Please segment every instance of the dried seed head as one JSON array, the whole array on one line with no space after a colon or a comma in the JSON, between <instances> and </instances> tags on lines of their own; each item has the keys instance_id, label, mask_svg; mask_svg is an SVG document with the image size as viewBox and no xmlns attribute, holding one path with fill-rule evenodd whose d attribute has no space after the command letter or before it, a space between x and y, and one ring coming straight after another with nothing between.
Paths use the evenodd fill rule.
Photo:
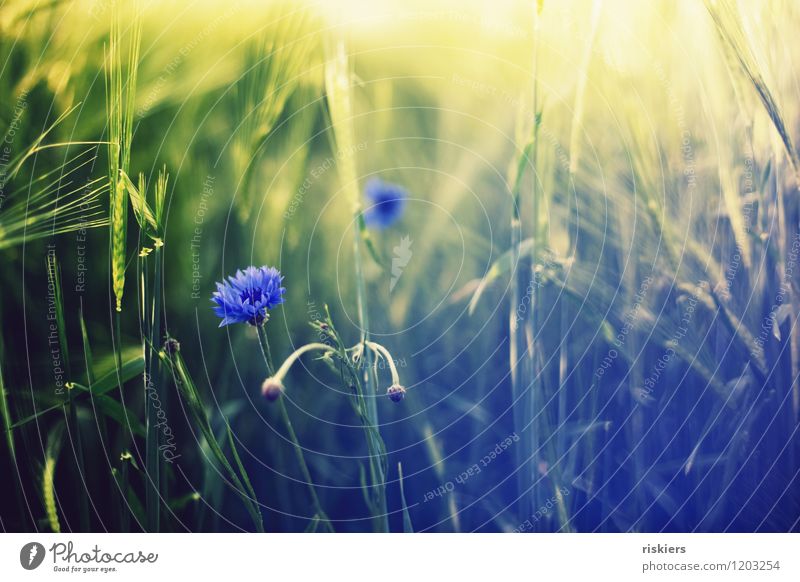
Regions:
<instances>
[{"instance_id":1,"label":"dried seed head","mask_svg":"<svg viewBox=\"0 0 800 582\"><path fill-rule=\"evenodd\" d=\"M391 400L396 403L401 401L405 397L406 389L402 385L398 384L394 384L387 389L387 394L390 399Z\"/></svg>"},{"instance_id":2,"label":"dried seed head","mask_svg":"<svg viewBox=\"0 0 800 582\"><path fill-rule=\"evenodd\" d=\"M284 389L283 384L278 380L272 377L270 377L264 381L261 388L262 394L269 402L274 402L279 398Z\"/></svg>"},{"instance_id":3,"label":"dried seed head","mask_svg":"<svg viewBox=\"0 0 800 582\"><path fill-rule=\"evenodd\" d=\"M180 344L177 339L172 338L168 338L164 343L164 349L167 354L172 356L180 351Z\"/></svg>"}]
</instances>

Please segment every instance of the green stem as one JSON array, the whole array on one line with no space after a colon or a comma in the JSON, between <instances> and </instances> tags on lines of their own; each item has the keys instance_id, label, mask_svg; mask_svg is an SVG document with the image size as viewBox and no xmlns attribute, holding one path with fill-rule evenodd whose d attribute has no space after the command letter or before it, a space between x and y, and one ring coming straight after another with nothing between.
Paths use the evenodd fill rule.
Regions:
<instances>
[{"instance_id":1,"label":"green stem","mask_svg":"<svg viewBox=\"0 0 800 582\"><path fill-rule=\"evenodd\" d=\"M144 320L150 327L149 346L146 365L147 369L145 377L146 435L146 471L149 481L146 492L146 513L149 532L156 532L160 531L160 461L159 456L160 432L157 428L158 421L155 400L161 401L158 382L156 378L155 369L158 365L158 361L155 355L156 346L160 344L160 307L162 267L162 253L160 247L156 247L154 253L154 280L152 292L152 313L144 313ZM143 260L143 272L146 268L146 264ZM145 285L142 292L147 291Z\"/></svg>"},{"instance_id":2,"label":"green stem","mask_svg":"<svg viewBox=\"0 0 800 582\"><path fill-rule=\"evenodd\" d=\"M389 532L385 484L385 476L382 463L372 457L376 451L381 451L378 415L376 397L377 390L374 384L372 371L373 355L372 350L364 349L365 360L362 372L362 378L366 391L365 405L367 420L370 426L367 433L371 451L370 467L372 479L378 505L377 513L374 517L377 531ZM366 300L366 287L363 273L361 255L361 238L360 229L356 228L354 232L354 260L357 289L357 300L359 325L361 329L361 343L366 346L369 341L369 329L368 312ZM356 210L358 223L364 220L358 207Z\"/></svg>"},{"instance_id":3,"label":"green stem","mask_svg":"<svg viewBox=\"0 0 800 582\"><path fill-rule=\"evenodd\" d=\"M123 462L120 473L119 490L120 499L117 505L120 530L122 532L130 532L130 512L128 508L128 497L127 495L129 487L128 479L127 462ZM125 407L125 402L123 393L122 364L121 316L121 311L114 311L114 315L115 339L114 346L116 361L118 384L121 404ZM128 450L129 446L129 434L127 430L123 430L121 438L121 451L124 452Z\"/></svg>"},{"instance_id":4,"label":"green stem","mask_svg":"<svg viewBox=\"0 0 800 582\"><path fill-rule=\"evenodd\" d=\"M326 93L329 106L334 137L341 159L338 165L343 188L347 190L352 210L354 228L353 239L353 258L355 273L358 314L358 322L361 333L361 344L365 345L369 338L369 328L366 287L362 266L361 247L362 237L366 237L366 228L361 210L361 202L353 147L355 143L353 121L353 112L351 92L352 74L344 40L340 39L329 56L326 65ZM385 473L382 458L373 458L374 451L382 451L376 396L377 392L371 369L374 355L367 350L365 357L365 366L359 375L362 380L365 399L363 414L367 424L367 439L370 452L370 477L377 507L371 508L377 530L388 531L388 519L386 513ZM358 382L358 390L363 390Z\"/></svg>"},{"instance_id":5,"label":"green stem","mask_svg":"<svg viewBox=\"0 0 800 582\"><path fill-rule=\"evenodd\" d=\"M17 462L16 451L14 437L11 427L12 423L8 397L3 378L2 361L4 354L4 348L1 336L0 339L0 416L2 419L6 440L7 447L9 452L9 460L13 467L13 471L17 482L14 487L16 506L19 512L19 522L21 527L25 520L24 503L20 485L22 481L19 466Z\"/></svg>"},{"instance_id":6,"label":"green stem","mask_svg":"<svg viewBox=\"0 0 800 582\"><path fill-rule=\"evenodd\" d=\"M83 361L86 372L87 384L89 388L89 395L93 394L92 390L96 380L93 357L84 315L83 298L80 297L79 317L83 344ZM102 450L107 451L111 448L106 418L105 414L98 414L96 417L98 428L98 438ZM110 499L114 499L116 492L116 481L112 481L108 483ZM95 408L95 404L90 395L93 411ZM105 461L110 463L110 457Z\"/></svg>"},{"instance_id":7,"label":"green stem","mask_svg":"<svg viewBox=\"0 0 800 582\"><path fill-rule=\"evenodd\" d=\"M281 416L286 428L302 473L307 485L314 509L319 518L325 523L327 528L331 532L335 532L324 510L323 510L315 489L310 472L306 463L303 451L295 432L283 398L278 398L278 404Z\"/></svg>"},{"instance_id":8,"label":"green stem","mask_svg":"<svg viewBox=\"0 0 800 582\"><path fill-rule=\"evenodd\" d=\"M84 461L82 441L78 423L77 412L72 396L71 390L67 389L67 414L68 432L76 459L76 468L86 495L79 495L80 530L86 532L90 531L89 510L88 497L89 493L86 478L87 474ZM53 248L53 255L48 254L47 264L48 268L48 276L55 290L57 336L67 378L72 377L66 331L66 322L62 290L61 285L60 268Z\"/></svg>"},{"instance_id":9,"label":"green stem","mask_svg":"<svg viewBox=\"0 0 800 582\"><path fill-rule=\"evenodd\" d=\"M268 370L270 376L274 376L274 367L269 344L265 329L265 325L257 326L257 331L262 351Z\"/></svg>"},{"instance_id":10,"label":"green stem","mask_svg":"<svg viewBox=\"0 0 800 582\"><path fill-rule=\"evenodd\" d=\"M319 518L330 532L334 532L331 522L322 508L303 452L286 407L283 396L278 398L278 406L281 417L286 427L287 433L292 444L295 455L308 489L315 512ZM316 349L333 350L330 346L319 343L308 344L298 349L286 359L277 373L273 373L274 367L266 331L263 325L257 327L258 335L265 360L270 376L282 381L292 364L304 353Z\"/></svg>"},{"instance_id":11,"label":"green stem","mask_svg":"<svg viewBox=\"0 0 800 582\"><path fill-rule=\"evenodd\" d=\"M386 361L389 367L392 378L392 385L400 385L399 375L395 363L389 351L383 346L374 342L366 342L367 346L380 353Z\"/></svg>"},{"instance_id":12,"label":"green stem","mask_svg":"<svg viewBox=\"0 0 800 582\"><path fill-rule=\"evenodd\" d=\"M262 343L262 351L264 352L269 372L272 377L279 381L283 380L291 367L299 357L308 352L316 350L322 350L330 352L336 351L334 347L320 343L312 343L306 344L293 352L283 363L276 373L272 373L274 368L269 353L269 348L266 336L263 332L259 332L259 337Z\"/></svg>"}]
</instances>

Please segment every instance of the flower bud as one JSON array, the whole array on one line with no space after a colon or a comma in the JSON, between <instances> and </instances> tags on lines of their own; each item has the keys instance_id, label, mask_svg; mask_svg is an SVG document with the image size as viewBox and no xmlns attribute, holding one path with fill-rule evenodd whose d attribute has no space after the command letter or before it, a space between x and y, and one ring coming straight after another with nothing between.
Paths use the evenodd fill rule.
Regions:
<instances>
[{"instance_id":1,"label":"flower bud","mask_svg":"<svg viewBox=\"0 0 800 582\"><path fill-rule=\"evenodd\" d=\"M387 394L390 399L391 400L396 403L401 401L405 397L406 389L402 385L398 384L394 384L387 389Z\"/></svg>"},{"instance_id":2,"label":"flower bud","mask_svg":"<svg viewBox=\"0 0 800 582\"><path fill-rule=\"evenodd\" d=\"M171 356L175 355L176 353L180 351L180 344L177 339L171 338L167 338L164 344L164 349L167 354Z\"/></svg>"},{"instance_id":3,"label":"flower bud","mask_svg":"<svg viewBox=\"0 0 800 582\"><path fill-rule=\"evenodd\" d=\"M279 398L284 389L283 384L278 380L272 377L270 377L264 381L261 388L262 394L268 402L274 402Z\"/></svg>"}]
</instances>

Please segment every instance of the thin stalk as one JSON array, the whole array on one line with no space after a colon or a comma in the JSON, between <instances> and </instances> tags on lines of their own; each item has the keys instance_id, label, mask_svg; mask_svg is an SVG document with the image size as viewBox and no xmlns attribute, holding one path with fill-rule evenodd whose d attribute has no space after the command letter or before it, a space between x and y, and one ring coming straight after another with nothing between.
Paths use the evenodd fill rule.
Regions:
<instances>
[{"instance_id":1,"label":"thin stalk","mask_svg":"<svg viewBox=\"0 0 800 582\"><path fill-rule=\"evenodd\" d=\"M179 350L159 350L159 358L163 364L170 367L177 389L193 416L197 427L202 434L211 453L218 464L227 474L229 480L228 484L235 490L245 504L259 532L264 533L263 522L259 506L250 480L236 450L232 432L226 420L227 438L236 466L232 465L225 455L209 421L199 393L183 358Z\"/></svg>"},{"instance_id":2,"label":"thin stalk","mask_svg":"<svg viewBox=\"0 0 800 582\"><path fill-rule=\"evenodd\" d=\"M127 462L123 462L120 474L119 487L119 491L121 498L117 504L120 529L123 532L130 532L130 513L128 510L128 492L129 488L128 477ZM116 362L118 385L120 396L120 401L125 408L125 402L123 393L122 362L121 321L121 312L115 310L113 314L114 320L114 332L115 336L114 349ZM129 447L129 434L127 430L123 430L121 438L121 451L126 452Z\"/></svg>"},{"instance_id":3,"label":"thin stalk","mask_svg":"<svg viewBox=\"0 0 800 582\"><path fill-rule=\"evenodd\" d=\"M513 419L515 431L519 433L524 445L518 448L516 453L519 521L523 522L532 516L535 507L539 507L535 456L538 450L537 426L535 420L542 412L535 407L535 335L534 319L538 303L537 288L533 276L538 250L539 201L537 191L536 159L540 118L538 108L538 69L539 21L538 6L533 11L533 123L531 135L518 160L512 189L513 203L511 222L512 282L511 303L509 310L509 334L510 338L509 359L513 407ZM521 254L520 250L522 229L521 204L522 182L526 169L532 165L533 200L532 219L533 231L531 259L520 265ZM521 310L523 290L530 295L530 310ZM525 493L530 488L531 494Z\"/></svg>"},{"instance_id":4,"label":"thin stalk","mask_svg":"<svg viewBox=\"0 0 800 582\"><path fill-rule=\"evenodd\" d=\"M373 457L382 449L379 433L379 425L376 394L377 390L373 375L374 355L370 349L364 349L364 356L365 360L362 372L362 381L365 388L366 398L361 394L366 411L366 418L369 424L367 435L370 446L370 471L377 502L377 515L373 516L376 524L376 530L384 532L389 532L385 484L385 476L382 463ZM358 317L361 330L361 342L364 347L369 343L369 331L368 314L366 300L366 290L361 261L361 237L359 231L354 228L354 260L357 288Z\"/></svg>"},{"instance_id":5,"label":"thin stalk","mask_svg":"<svg viewBox=\"0 0 800 582\"><path fill-rule=\"evenodd\" d=\"M600 355L601 351L598 345L592 346L592 382L589 389L590 394L587 400L588 412L584 417L595 423L598 417L599 397L601 387L601 381L602 377L596 373L600 362ZM596 435L597 431L591 430L587 437L584 461L585 459L584 479L588 481L589 494L594 494L597 477L597 461L595 458L596 442L597 438Z\"/></svg>"},{"instance_id":6,"label":"thin stalk","mask_svg":"<svg viewBox=\"0 0 800 582\"><path fill-rule=\"evenodd\" d=\"M364 222L353 147L355 143L353 123L353 112L351 91L352 73L344 41L340 40L326 62L326 89L336 146L341 154L338 166L343 187L347 192L351 207L354 224L353 252L359 325L362 345L370 340L366 285L363 273L361 239L367 235ZM365 365L361 375L366 397L365 407L366 419L369 424L368 439L371 451L381 451L378 412L376 399L377 387L372 372L373 354L366 350ZM386 512L385 472L381 463L371 459L370 465L373 488L377 491L378 513L374 517L379 531L388 531L388 519Z\"/></svg>"},{"instance_id":7,"label":"thin stalk","mask_svg":"<svg viewBox=\"0 0 800 582\"><path fill-rule=\"evenodd\" d=\"M2 365L2 361L0 358L0 417L2 419L6 442L10 460L16 467L16 451L13 433L11 427L12 423L11 418L3 376ZM2 349L0 345L0 354Z\"/></svg>"},{"instance_id":8,"label":"thin stalk","mask_svg":"<svg viewBox=\"0 0 800 582\"><path fill-rule=\"evenodd\" d=\"M265 325L257 326L257 332L262 350L270 377L275 376L274 367L268 340L266 334ZM286 369L288 372L288 367Z\"/></svg>"},{"instance_id":9,"label":"thin stalk","mask_svg":"<svg viewBox=\"0 0 800 582\"><path fill-rule=\"evenodd\" d=\"M557 435L556 458L561 459L567 454L567 437L566 433L568 410L567 377L569 366L569 348L570 344L568 303L563 296L559 301L560 313L559 324L560 328L558 384L558 404Z\"/></svg>"},{"instance_id":10,"label":"thin stalk","mask_svg":"<svg viewBox=\"0 0 800 582\"><path fill-rule=\"evenodd\" d=\"M0 337L0 415L2 419L10 461L13 465L13 472L16 476L17 482L13 488L15 493L16 506L19 511L20 528L25 521L24 504L20 485L22 480L17 460L15 444L13 432L11 427L12 425L10 409L3 377L2 363L3 351L2 337Z\"/></svg>"},{"instance_id":11,"label":"thin stalk","mask_svg":"<svg viewBox=\"0 0 800 582\"><path fill-rule=\"evenodd\" d=\"M365 387L366 397L362 394L366 411L366 417L370 426L367 432L367 437L370 442L370 471L378 505L377 510L378 515L374 516L377 531L389 532L385 486L385 476L382 463L372 457L382 449L379 433L379 423L376 398L377 390L375 379L373 373L374 355L371 349L364 349L365 360L362 372L362 382ZM354 229L354 261L357 291L358 317L361 330L361 342L364 347L369 343L369 331L368 312L366 300L366 287L363 272L361 253L361 237L359 229ZM363 221L359 211L358 221Z\"/></svg>"},{"instance_id":12,"label":"thin stalk","mask_svg":"<svg viewBox=\"0 0 800 582\"><path fill-rule=\"evenodd\" d=\"M585 95L589 69L593 53L593 49L603 4L602 0L594 0L592 10L590 32L585 46L579 71L571 124L569 172L569 189L576 195L575 178L579 166L582 123L585 105ZM571 345L569 328L570 310L569 304L564 296L559 300L560 316L559 322L560 332L558 382L558 405L556 459L564 459L567 454L567 440L566 433L568 409L567 376L569 369L569 346ZM556 498L563 529L566 524L562 518L566 513L564 500L560 493L560 484L556 484ZM572 257L575 252L575 241L570 228L567 229L568 244L567 257ZM568 201L573 198L569 194Z\"/></svg>"},{"instance_id":13,"label":"thin stalk","mask_svg":"<svg viewBox=\"0 0 800 582\"><path fill-rule=\"evenodd\" d=\"M116 339L114 345L121 402L124 406L122 370L121 321L122 300L124 287L126 256L127 206L128 195L120 172L127 174L129 170L133 132L135 96L141 36L141 21L138 11L138 6L134 6L134 16L128 39L127 60L123 60L122 39L122 16L116 3L112 15L112 22L105 65L106 95L106 111L109 137L108 141L110 204L110 231L109 256L111 271L111 284L114 296L114 332ZM128 463L124 461L120 475L121 500L117 505L120 512L119 520L121 531L130 531L130 514L128 510ZM130 438L127 431L122 432L122 452L128 451Z\"/></svg>"},{"instance_id":14,"label":"thin stalk","mask_svg":"<svg viewBox=\"0 0 800 582\"><path fill-rule=\"evenodd\" d=\"M521 300L521 282L518 273L519 268L518 264L520 255L519 249L520 239L519 196L516 196L513 203L514 207L511 221L512 279L510 304L509 309L509 359L511 386L511 393L513 405L513 425L516 433L520 433L521 438L525 439L523 428L525 424L524 412L527 408L521 391L519 373L519 345L521 341L517 314ZM529 483L527 466L532 460L533 450L523 446L515 448L515 453L517 469L517 486L519 495L518 520L521 524L533 514L533 507L530 500L530 496L522 493L527 489Z\"/></svg>"},{"instance_id":15,"label":"thin stalk","mask_svg":"<svg viewBox=\"0 0 800 582\"><path fill-rule=\"evenodd\" d=\"M365 280L363 274L361 243L361 236L358 229L354 229L354 267L356 280L357 304L359 323L361 330L361 344L366 345L370 340L368 311ZM363 377L369 394L375 394L369 390L372 386L372 379L369 373L372 356L370 350L365 350L365 356L367 360ZM375 413L370 415L377 423L377 410L375 404L374 397L372 400L371 408L375 408ZM357 212L356 221L361 220L361 211L359 207Z\"/></svg>"},{"instance_id":16,"label":"thin stalk","mask_svg":"<svg viewBox=\"0 0 800 582\"><path fill-rule=\"evenodd\" d=\"M514 405L512 411L514 430L519 433L524 443L528 442L525 432L526 422L525 411L530 408L527 402L530 398L531 376L521 379L519 371L520 363L520 354L525 352L525 340L523 333L526 328L519 323L532 317L532 313L521 309L522 290L526 284L525 279L521 275L522 271L532 273L529 269L521 269L519 264L521 257L521 185L533 146L533 138L525 145L517 161L512 187L512 207L510 227L511 233L510 265L511 291L509 310L509 368L511 383L511 394ZM528 467L532 460L535 448L517 447L515 454L517 469L517 483L519 496L518 509L520 522L524 522L532 515L534 506L530 504L530 497L523 493L530 484Z\"/></svg>"},{"instance_id":17,"label":"thin stalk","mask_svg":"<svg viewBox=\"0 0 800 582\"><path fill-rule=\"evenodd\" d=\"M162 262L162 250L160 246L156 246L154 252L154 279L152 291L152 313L145 313L145 320L149 320L150 330L150 338L146 362L145 385L146 427L146 471L149 481L146 493L146 512L149 532L158 532L160 528L160 457L159 453L160 437L160 432L157 427L158 421L156 408L150 400L161 400L158 380L156 378L156 369L159 365L159 361L156 355L156 347L160 342L160 325ZM146 263L143 270L146 270Z\"/></svg>"},{"instance_id":18,"label":"thin stalk","mask_svg":"<svg viewBox=\"0 0 800 582\"><path fill-rule=\"evenodd\" d=\"M322 507L314 486L310 472L306 463L302 447L300 445L290 418L283 398L278 398L278 405L280 413L288 434L293 446L294 452L304 478L308 487L308 489L316 515L320 518L330 532L334 532L333 526Z\"/></svg>"},{"instance_id":19,"label":"thin stalk","mask_svg":"<svg viewBox=\"0 0 800 582\"><path fill-rule=\"evenodd\" d=\"M366 345L375 351L380 353L387 363L390 370L393 385L399 385L400 383L399 374L390 352L383 346L374 342L367 342Z\"/></svg>"},{"instance_id":20,"label":"thin stalk","mask_svg":"<svg viewBox=\"0 0 800 582\"><path fill-rule=\"evenodd\" d=\"M333 527L319 500L306 460L286 407L283 397L279 397L277 403L282 420L285 426L303 477L306 483L315 513L325 525L329 532L334 532ZM297 350L284 362L279 371L275 373L265 326L257 326L259 339L270 376L280 380L285 376L291 366L301 354L314 349L320 349L333 350L329 346L322 344L309 344Z\"/></svg>"},{"instance_id":21,"label":"thin stalk","mask_svg":"<svg viewBox=\"0 0 800 582\"><path fill-rule=\"evenodd\" d=\"M391 360L391 354L381 345L371 342L364 344L360 343L350 349L346 348L334 326L326 305L325 327L318 323L315 328L334 343L328 345L335 350L339 364L332 366L339 374L343 384L350 389L353 405L364 430L368 452L369 472L368 481L362 467L361 483L365 501L373 518L373 526L376 531L387 531L388 521L385 510L385 490L379 476L387 474L386 449L380 434L367 415L367 407L362 379L363 356L365 350L374 351ZM399 378L396 367L390 365L393 382L399 384Z\"/></svg>"},{"instance_id":22,"label":"thin stalk","mask_svg":"<svg viewBox=\"0 0 800 582\"><path fill-rule=\"evenodd\" d=\"M81 436L77 416L77 412L73 399L71 390L67 388L67 414L68 422L67 427L75 456L81 482L87 494L79 496L80 522L81 531L90 532L88 496L89 492L86 486L86 474ZM63 297L61 287L60 270L54 248L48 254L47 265L49 282L54 288L58 342L65 368L67 377L72 378L66 331Z\"/></svg>"},{"instance_id":23,"label":"thin stalk","mask_svg":"<svg viewBox=\"0 0 800 582\"><path fill-rule=\"evenodd\" d=\"M80 298L79 317L82 338L83 356L84 364L86 371L87 385L92 396L96 378L94 367L94 361L84 316L83 297ZM104 414L95 415L98 428L98 435L101 447L103 451L110 451L110 445L106 417ZM112 500L117 491L110 481L108 485L110 489L109 493ZM94 411L94 401L92 401L92 406Z\"/></svg>"}]
</instances>

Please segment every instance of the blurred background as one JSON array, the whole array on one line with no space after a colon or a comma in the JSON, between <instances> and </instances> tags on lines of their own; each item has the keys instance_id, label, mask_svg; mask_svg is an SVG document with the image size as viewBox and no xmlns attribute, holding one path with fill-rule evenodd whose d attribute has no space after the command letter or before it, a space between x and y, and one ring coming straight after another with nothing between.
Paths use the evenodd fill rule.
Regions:
<instances>
[{"instance_id":1,"label":"blurred background","mask_svg":"<svg viewBox=\"0 0 800 582\"><path fill-rule=\"evenodd\" d=\"M283 397L319 499L335 531L797 531L800 518L798 422L800 418L798 138L798 4L788 1L525 1L171 2L13 1L0 6L0 186L0 301L4 479L0 524L5 531L151 531L146 428L148 370L157 379L162 436L156 524L161 531L250 531L258 528L241 493L248 479L265 531L316 531L319 520L279 408L260 395L267 374L255 329L245 324L220 328L210 300L216 282L249 265L275 265L285 277L286 296L265 327L276 364L319 335L308 323L330 316L347 346L358 344L364 327L358 313L358 265L363 278L370 336L390 351L407 394L398 404L385 397L392 378L384 361L367 399L375 404L387 471L375 490L386 499L383 526L365 495L370 452L349 390L325 364L305 356L289 372ZM162 167L170 174L157 236L149 236L132 193L123 236L125 279L121 313L115 310L113 188L108 177L114 39L118 40L131 136L128 174L153 188ZM372 177L403 187L408 197L401 217L384 229L360 227L354 203ZM148 356L168 336L176 339L200 401L188 399L165 360ZM342 96L332 89L330 71L344 75ZM155 254L164 262L162 280L153 279ZM220 455L245 479L237 487ZM139 57L129 62L140 27ZM343 140L342 118L353 139Z\"/></svg>"}]
</instances>

